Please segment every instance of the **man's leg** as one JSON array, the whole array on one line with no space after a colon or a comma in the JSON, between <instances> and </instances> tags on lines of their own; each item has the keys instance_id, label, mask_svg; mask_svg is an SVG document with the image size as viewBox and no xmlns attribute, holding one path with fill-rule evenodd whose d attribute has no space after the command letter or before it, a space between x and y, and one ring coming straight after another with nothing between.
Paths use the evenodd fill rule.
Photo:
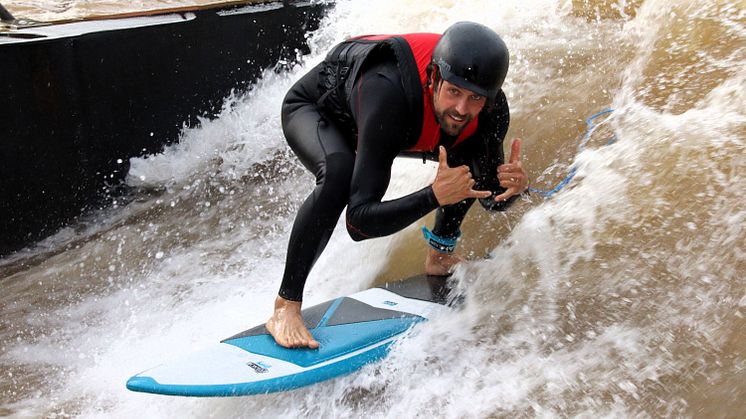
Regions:
<instances>
[{"instance_id":1,"label":"man's leg","mask_svg":"<svg viewBox=\"0 0 746 419\"><path fill-rule=\"evenodd\" d=\"M438 208L436 212L435 223L431 233L437 236L449 240L456 240L460 235L460 227L468 211L474 202L474 199L467 199L458 203ZM429 275L447 276L451 274L456 264L463 262L464 258L454 253L445 252L431 247L428 252L425 262L425 272ZM474 175L474 159L481 150L473 143L468 141L460 144L448 151L448 163L450 167L455 167L467 164Z\"/></svg>"},{"instance_id":2,"label":"man's leg","mask_svg":"<svg viewBox=\"0 0 746 419\"><path fill-rule=\"evenodd\" d=\"M435 224L432 233L440 237L448 239L455 239L459 237L460 233L460 226L466 214L474 201L472 198L459 203L438 208L436 215ZM429 275L445 276L451 273L456 264L465 261L462 257L455 254L441 251L431 247L428 252L425 262L425 273Z\"/></svg>"},{"instance_id":3,"label":"man's leg","mask_svg":"<svg viewBox=\"0 0 746 419\"><path fill-rule=\"evenodd\" d=\"M354 165L355 154L348 141L333 124L327 123L319 113L314 103L300 106L291 106L291 111L283 115L283 128L289 144L306 168L316 176L316 187L301 206L295 220L289 242L284 275L273 314L267 323L267 328L279 345L287 347L318 347L318 343L312 336L304 324L300 313L304 285L309 272L329 241L335 226L349 198L349 187Z\"/></svg>"}]
</instances>

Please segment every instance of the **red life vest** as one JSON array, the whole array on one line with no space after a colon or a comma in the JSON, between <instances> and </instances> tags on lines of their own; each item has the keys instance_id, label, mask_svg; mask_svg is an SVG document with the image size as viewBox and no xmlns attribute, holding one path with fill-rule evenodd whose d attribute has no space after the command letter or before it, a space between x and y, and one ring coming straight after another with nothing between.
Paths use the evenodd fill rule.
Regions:
<instances>
[{"instance_id":1,"label":"red life vest","mask_svg":"<svg viewBox=\"0 0 746 419\"><path fill-rule=\"evenodd\" d=\"M432 102L433 86L427 87L427 74L426 69L430 62L433 50L441 35L432 33L414 33L401 35L380 35L364 36L356 38L372 41L381 41L394 37L403 38L410 47L417 65L423 96L423 122L418 142L408 151L434 151L440 139L440 126L435 116ZM463 130L454 143L456 145L475 133L478 123L478 118L474 118Z\"/></svg>"}]
</instances>

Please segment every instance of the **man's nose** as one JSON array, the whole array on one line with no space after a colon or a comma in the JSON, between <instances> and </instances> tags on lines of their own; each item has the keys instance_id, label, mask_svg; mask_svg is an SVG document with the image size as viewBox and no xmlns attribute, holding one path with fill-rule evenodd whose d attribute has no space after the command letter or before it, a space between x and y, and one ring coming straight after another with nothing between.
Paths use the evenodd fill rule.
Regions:
<instances>
[{"instance_id":1,"label":"man's nose","mask_svg":"<svg viewBox=\"0 0 746 419\"><path fill-rule=\"evenodd\" d=\"M464 97L459 99L456 104L455 109L460 115L466 115L468 111L468 98Z\"/></svg>"}]
</instances>

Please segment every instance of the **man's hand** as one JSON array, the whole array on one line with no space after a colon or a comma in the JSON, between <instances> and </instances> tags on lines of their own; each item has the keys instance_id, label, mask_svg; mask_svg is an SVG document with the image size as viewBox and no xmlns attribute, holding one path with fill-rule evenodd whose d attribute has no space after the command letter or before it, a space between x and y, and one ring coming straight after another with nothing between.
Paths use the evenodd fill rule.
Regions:
<instances>
[{"instance_id":1,"label":"man's hand","mask_svg":"<svg viewBox=\"0 0 746 419\"><path fill-rule=\"evenodd\" d=\"M491 191L479 191L472 189L475 184L475 180L473 179L468 166L464 165L453 168L448 167L446 150L443 146L439 146L439 164L437 174L434 182L432 185L433 191L440 206L443 206L457 203L467 198L485 198L491 196Z\"/></svg>"},{"instance_id":2,"label":"man's hand","mask_svg":"<svg viewBox=\"0 0 746 419\"><path fill-rule=\"evenodd\" d=\"M511 146L511 155L507 164L500 165L497 169L499 182L502 187L507 189L505 192L495 197L495 201L504 201L515 195L523 193L528 187L528 177L526 172L523 168L520 159L521 139L515 138Z\"/></svg>"}]
</instances>

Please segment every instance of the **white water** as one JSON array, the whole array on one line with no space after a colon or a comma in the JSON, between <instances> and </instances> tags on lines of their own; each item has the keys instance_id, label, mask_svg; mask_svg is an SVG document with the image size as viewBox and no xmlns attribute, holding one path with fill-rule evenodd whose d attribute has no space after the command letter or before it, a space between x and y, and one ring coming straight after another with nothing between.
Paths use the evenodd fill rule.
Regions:
<instances>
[{"instance_id":1,"label":"white water","mask_svg":"<svg viewBox=\"0 0 746 419\"><path fill-rule=\"evenodd\" d=\"M577 5L554 1L376 1L340 1L322 29L311 36L313 54L289 74L270 73L247 95L228 99L222 116L185 131L179 144L158 155L132 161L128 184L143 189L142 198L118 210L70 248L4 279L3 315L6 319L1 350L3 401L0 411L16 417L523 417L745 416L745 304L744 157L746 64L744 12L740 3L647 1L640 6ZM455 273L467 298L465 308L420 327L417 335L401 342L387 359L350 376L284 394L232 399L189 399L129 393L123 385L130 375L266 320L281 277L286 243L294 212L314 183L289 153L281 134L279 110L285 91L337 41L355 34L441 31L457 20L477 20L500 32L511 50L511 67L505 87L513 112L510 135L524 138L524 161L537 187L548 189L564 176L586 127L582 119L610 105L616 112L593 135L591 145L574 160L580 171L572 185L547 203L536 195L504 214L490 215L475 207L464 226L463 252L474 259ZM353 244L341 223L307 283L306 305L367 288L375 283L420 272L426 248L417 229L433 222L428 218L391 237ZM428 184L434 171L414 159L397 162L388 196L400 196ZM616 143L599 148L613 132Z\"/></svg>"}]
</instances>

